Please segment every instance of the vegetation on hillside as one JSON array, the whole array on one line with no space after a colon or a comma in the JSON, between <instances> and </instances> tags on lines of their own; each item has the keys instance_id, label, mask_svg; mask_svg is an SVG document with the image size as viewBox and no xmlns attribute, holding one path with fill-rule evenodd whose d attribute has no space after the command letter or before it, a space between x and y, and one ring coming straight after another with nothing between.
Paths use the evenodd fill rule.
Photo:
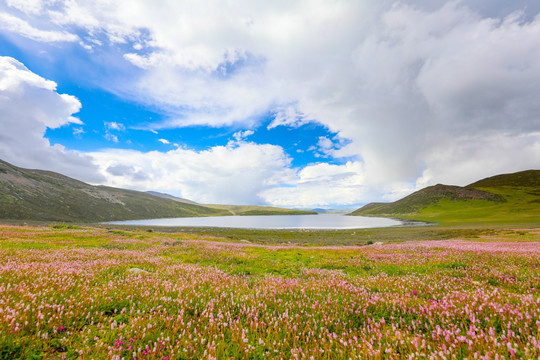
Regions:
<instances>
[{"instance_id":1,"label":"vegetation on hillside","mask_svg":"<svg viewBox=\"0 0 540 360\"><path fill-rule=\"evenodd\" d=\"M94 222L154 218L221 215L226 213L222 211L198 205L182 203L140 192L101 186L93 186L57 173L46 171L21 169L0 160L0 219L67 221Z\"/></svg>"},{"instance_id":2,"label":"vegetation on hillside","mask_svg":"<svg viewBox=\"0 0 540 360\"><path fill-rule=\"evenodd\" d=\"M287 215L310 214L314 212L259 206L207 205L198 204L192 201L157 192L141 192L102 186L93 186L57 173L39 170L31 170L19 168L0 160L0 219L23 220L96 222L161 218L209 216L242 215Z\"/></svg>"},{"instance_id":3,"label":"vegetation on hillside","mask_svg":"<svg viewBox=\"0 0 540 360\"><path fill-rule=\"evenodd\" d=\"M524 171L515 173L498 175L484 179L478 181L467 186L467 188L473 188L477 189L484 188L507 187L518 187L535 188L540 189L540 170L528 170Z\"/></svg>"},{"instance_id":4,"label":"vegetation on hillside","mask_svg":"<svg viewBox=\"0 0 540 360\"><path fill-rule=\"evenodd\" d=\"M540 170L531 170L517 173L501 175L481 180L465 187L441 185L432 186L421 190L393 203L375 203L369 204L355 211L352 215L377 216L391 216L407 219L434 222L450 225L454 225L470 223L481 224L540 224Z\"/></svg>"}]
</instances>

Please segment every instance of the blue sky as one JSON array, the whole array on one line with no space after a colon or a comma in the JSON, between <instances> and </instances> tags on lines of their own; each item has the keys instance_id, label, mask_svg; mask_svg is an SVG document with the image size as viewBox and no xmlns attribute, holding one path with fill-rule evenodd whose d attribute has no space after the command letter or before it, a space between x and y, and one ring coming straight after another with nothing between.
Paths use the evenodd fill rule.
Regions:
<instances>
[{"instance_id":1,"label":"blue sky","mask_svg":"<svg viewBox=\"0 0 540 360\"><path fill-rule=\"evenodd\" d=\"M335 144L338 149L346 139L336 140L337 133L331 131L325 126L315 121L295 126L281 126L268 128L276 116L272 109L252 119L247 127L240 124L219 127L200 125L194 125L177 128L163 128L156 131L151 124L164 122L171 114L157 106L122 97L101 87L103 82L118 81L140 70L124 61L124 67L106 65L107 61L122 62L122 53L115 48L111 54L99 49L100 54L88 54L80 45L72 45L66 48L45 44L32 44L35 43L15 36L0 38L0 53L4 56L10 56L24 63L31 71L57 83L57 92L76 96L82 104L82 109L74 115L84 123L47 130L45 136L54 144L61 144L70 149L85 152L106 148L168 151L176 145L199 151L216 146L226 146L236 132L244 130L255 131L248 139L257 143L278 145L285 149L295 167L302 167L309 164L322 162L336 164L344 163L353 157L335 158L321 152L317 145L321 137L331 139ZM223 64L227 72L232 74L237 68L247 65L241 60L238 64ZM117 124L117 128L111 128L111 124ZM168 140L169 144L163 142L162 139Z\"/></svg>"},{"instance_id":2,"label":"blue sky","mask_svg":"<svg viewBox=\"0 0 540 360\"><path fill-rule=\"evenodd\" d=\"M104 2L24 0L1 0L0 5L0 137L0 158L20 166L53 170L95 184L165 192L205 203L263 204L290 207L356 207L368 202L393 200L433 183L465 184L496 174L540 167L540 106L536 104L540 89L540 6L534 1L429 1L374 1L320 3L315 0L263 3L240 0L225 4L214 0L159 3L144 0Z\"/></svg>"}]
</instances>

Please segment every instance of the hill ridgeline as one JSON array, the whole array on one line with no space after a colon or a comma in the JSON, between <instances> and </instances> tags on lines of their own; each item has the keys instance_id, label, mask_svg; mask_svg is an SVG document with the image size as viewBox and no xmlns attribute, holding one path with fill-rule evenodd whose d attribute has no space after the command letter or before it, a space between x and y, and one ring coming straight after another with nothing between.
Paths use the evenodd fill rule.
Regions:
<instances>
[{"instance_id":1,"label":"hill ridgeline","mask_svg":"<svg viewBox=\"0 0 540 360\"><path fill-rule=\"evenodd\" d=\"M464 222L507 223L511 222L532 224L540 220L540 170L528 170L516 173L499 175L480 180L464 187L439 184L422 189L392 203L370 203L354 211L350 215L398 217L406 219L452 223Z\"/></svg>"},{"instance_id":2,"label":"hill ridgeline","mask_svg":"<svg viewBox=\"0 0 540 360\"><path fill-rule=\"evenodd\" d=\"M23 169L0 160L0 218L16 220L71 221L91 222L168 217L180 217L221 215L223 211L193 204L183 203L174 200L156 196L147 193L102 186L93 186L57 173L48 171Z\"/></svg>"}]
</instances>

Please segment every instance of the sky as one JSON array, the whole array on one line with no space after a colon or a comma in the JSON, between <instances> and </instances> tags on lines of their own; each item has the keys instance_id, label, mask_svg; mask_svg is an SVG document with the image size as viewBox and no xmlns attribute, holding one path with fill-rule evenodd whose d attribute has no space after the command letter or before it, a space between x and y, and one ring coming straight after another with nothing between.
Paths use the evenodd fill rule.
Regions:
<instances>
[{"instance_id":1,"label":"sky","mask_svg":"<svg viewBox=\"0 0 540 360\"><path fill-rule=\"evenodd\" d=\"M439 183L466 185L487 176L540 168L540 4L537 0L479 0L457 1L423 0L361 0L233 1L209 0L187 1L145 0L0 0L0 159L21 167L52 170L89 183L146 191L159 191L203 203L249 204L299 208L354 208L373 201L393 201L427 186Z\"/></svg>"}]
</instances>

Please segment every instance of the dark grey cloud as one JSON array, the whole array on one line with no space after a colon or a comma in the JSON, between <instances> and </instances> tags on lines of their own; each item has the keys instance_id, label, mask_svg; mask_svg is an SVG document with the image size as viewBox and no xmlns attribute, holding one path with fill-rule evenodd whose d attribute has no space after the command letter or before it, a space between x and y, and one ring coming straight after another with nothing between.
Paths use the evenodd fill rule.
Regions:
<instances>
[{"instance_id":1,"label":"dark grey cloud","mask_svg":"<svg viewBox=\"0 0 540 360\"><path fill-rule=\"evenodd\" d=\"M150 180L151 178L147 173L133 166L128 166L120 164L116 164L108 167L104 170L109 174L114 176L118 176L125 177L132 181L138 182Z\"/></svg>"},{"instance_id":2,"label":"dark grey cloud","mask_svg":"<svg viewBox=\"0 0 540 360\"><path fill-rule=\"evenodd\" d=\"M514 12L519 11L524 12L525 20L529 21L534 19L540 11L540 2L533 0L514 0L510 1L506 0L475 0L457 1L435 0L405 0L400 3L409 4L428 11L434 11L445 4L453 2L470 9L478 13L483 17L502 18Z\"/></svg>"}]
</instances>

